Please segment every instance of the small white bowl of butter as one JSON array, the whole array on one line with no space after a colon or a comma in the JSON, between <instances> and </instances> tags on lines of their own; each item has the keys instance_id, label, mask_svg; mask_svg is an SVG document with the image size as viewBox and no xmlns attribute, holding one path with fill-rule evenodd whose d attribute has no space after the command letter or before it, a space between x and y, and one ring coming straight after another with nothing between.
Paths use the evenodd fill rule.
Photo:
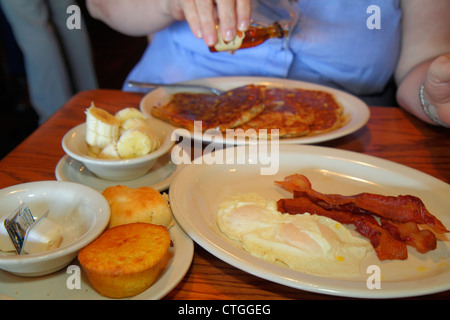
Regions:
<instances>
[{"instance_id":1,"label":"small white bowl of butter","mask_svg":"<svg viewBox=\"0 0 450 320\"><path fill-rule=\"evenodd\" d=\"M76 257L79 250L97 238L103 231L109 223L110 213L109 205L104 197L97 191L89 187L71 182L53 181L42 181L19 184L0 190L0 268L13 274L30 277L44 275L55 272L69 265ZM35 228L33 236L25 242L24 248L32 253L25 252L19 255L15 249L3 223L21 204L26 204L39 225ZM48 214L42 220L38 219L48 210Z\"/></svg>"}]
</instances>

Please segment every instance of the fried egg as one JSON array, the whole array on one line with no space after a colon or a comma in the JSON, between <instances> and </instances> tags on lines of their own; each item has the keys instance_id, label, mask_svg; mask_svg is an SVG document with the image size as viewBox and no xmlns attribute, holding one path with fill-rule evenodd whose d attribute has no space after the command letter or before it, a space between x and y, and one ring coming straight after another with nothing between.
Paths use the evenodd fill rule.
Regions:
<instances>
[{"instance_id":1,"label":"fried egg","mask_svg":"<svg viewBox=\"0 0 450 320\"><path fill-rule=\"evenodd\" d=\"M296 215L278 212L275 200L267 200L255 192L246 194L238 194L224 200L219 206L217 214L217 223L221 232L234 241L246 251L255 256L274 263L280 263L290 268L307 273L321 276L345 278L356 276L360 274L360 265L366 254L372 247L367 239L355 235L343 225L336 221L329 218L307 213Z\"/></svg>"}]
</instances>

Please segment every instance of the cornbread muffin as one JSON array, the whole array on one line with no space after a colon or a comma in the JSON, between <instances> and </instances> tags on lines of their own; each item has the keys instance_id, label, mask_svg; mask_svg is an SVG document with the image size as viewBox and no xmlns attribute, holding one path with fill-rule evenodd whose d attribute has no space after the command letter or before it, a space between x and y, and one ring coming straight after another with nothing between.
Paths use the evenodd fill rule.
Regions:
<instances>
[{"instance_id":1,"label":"cornbread muffin","mask_svg":"<svg viewBox=\"0 0 450 320\"><path fill-rule=\"evenodd\" d=\"M170 207L168 202L168 198L166 194L161 195L158 191L149 187L131 188L119 185L107 188L102 193L109 203L111 212L109 228L120 225L137 222L142 222L160 225L170 228L174 223Z\"/></svg>"},{"instance_id":2,"label":"cornbread muffin","mask_svg":"<svg viewBox=\"0 0 450 320\"><path fill-rule=\"evenodd\" d=\"M78 259L93 287L102 295L113 298L122 298L136 295L144 291L153 284L168 260L168 251L171 241L170 236L166 227L147 223L133 223L115 227L108 229L93 242L81 250L78 255Z\"/></svg>"}]
</instances>

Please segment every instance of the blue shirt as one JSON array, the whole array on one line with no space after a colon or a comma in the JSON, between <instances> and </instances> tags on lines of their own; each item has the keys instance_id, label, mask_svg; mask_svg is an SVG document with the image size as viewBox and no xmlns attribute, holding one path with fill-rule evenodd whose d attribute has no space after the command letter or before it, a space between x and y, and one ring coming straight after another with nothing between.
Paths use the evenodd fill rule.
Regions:
<instances>
[{"instance_id":1,"label":"blue shirt","mask_svg":"<svg viewBox=\"0 0 450 320\"><path fill-rule=\"evenodd\" d=\"M398 0L300 0L296 1L282 0L254 0L252 4L252 18L255 22L270 23L277 21L288 24L291 33L287 43L286 39L270 39L258 47L239 50L232 54L225 52L211 53L202 39L197 39L192 33L187 23L183 21L176 22L160 32L156 33L141 59L128 76L128 80L170 83L200 78L223 76L260 76L288 78L322 84L350 92L357 95L375 94L381 92L392 76L399 56L401 32L401 8ZM377 11L371 10L373 3L378 7ZM378 28L370 27L376 21Z\"/></svg>"}]
</instances>

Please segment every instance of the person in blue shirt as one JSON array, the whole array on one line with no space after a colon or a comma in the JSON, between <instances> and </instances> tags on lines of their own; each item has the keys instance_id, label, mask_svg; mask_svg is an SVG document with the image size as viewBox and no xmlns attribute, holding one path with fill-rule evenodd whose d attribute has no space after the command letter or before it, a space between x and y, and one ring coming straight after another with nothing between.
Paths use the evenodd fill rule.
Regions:
<instances>
[{"instance_id":1,"label":"person in blue shirt","mask_svg":"<svg viewBox=\"0 0 450 320\"><path fill-rule=\"evenodd\" d=\"M397 87L396 98L400 106L426 122L442 126L450 126L450 18L450 0L433 1L433 5L421 0L231 0L87 0L88 8L92 16L103 21L113 28L125 34L138 36L151 35L151 42L139 62L128 76L128 80L169 83L199 78L222 76L262 76L286 78L318 83L344 90L360 97L379 94L394 79ZM278 21L290 30L289 43L282 39L272 39L257 47L236 51L233 55L226 52L212 53L207 48L217 42L216 24L220 26L219 32L225 40L233 39L238 30L245 31L253 21L264 24Z\"/></svg>"}]
</instances>

